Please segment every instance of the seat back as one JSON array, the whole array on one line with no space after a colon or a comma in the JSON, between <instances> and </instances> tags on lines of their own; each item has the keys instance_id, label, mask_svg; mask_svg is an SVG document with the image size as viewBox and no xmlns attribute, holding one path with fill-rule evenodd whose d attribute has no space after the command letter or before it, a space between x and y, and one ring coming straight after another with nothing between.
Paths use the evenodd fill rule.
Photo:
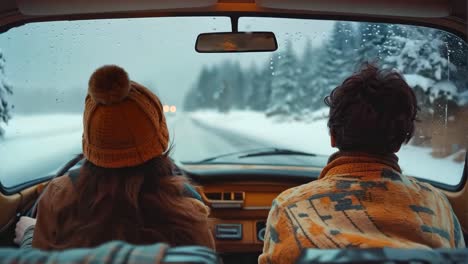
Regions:
<instances>
[{"instance_id":1,"label":"seat back","mask_svg":"<svg viewBox=\"0 0 468 264\"><path fill-rule=\"evenodd\" d=\"M151 245L139 246L133 245L120 241L111 241L95 248L71 249L60 251L46 251L30 248L25 248L21 249L15 248L0 248L0 263L4 264L23 263L39 264L46 263L80 264L89 263L128 264L133 264L137 263L146 264L154 263L165 264L177 263L200 264L215 264L222 263L221 259L216 252L204 247L198 246L186 246L169 248L166 244L160 243Z\"/></svg>"},{"instance_id":2,"label":"seat back","mask_svg":"<svg viewBox=\"0 0 468 264\"><path fill-rule=\"evenodd\" d=\"M435 263L468 263L468 249L437 249L433 250L429 249L406 249L384 248L373 249L306 249L302 251L301 256L297 259L296 264L325 263L338 263L342 264L361 263L424 263L430 264Z\"/></svg>"}]
</instances>

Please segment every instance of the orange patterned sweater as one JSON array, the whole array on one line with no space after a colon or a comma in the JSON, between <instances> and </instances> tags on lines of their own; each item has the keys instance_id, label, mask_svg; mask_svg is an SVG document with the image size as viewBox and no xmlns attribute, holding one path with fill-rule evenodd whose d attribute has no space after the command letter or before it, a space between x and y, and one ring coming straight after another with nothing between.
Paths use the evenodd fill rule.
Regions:
<instances>
[{"instance_id":1,"label":"orange patterned sweater","mask_svg":"<svg viewBox=\"0 0 468 264\"><path fill-rule=\"evenodd\" d=\"M338 152L331 156L328 164L323 170L318 180L284 191L274 201L268 217L263 253L259 258L259 264L282 263L294 263L303 248L335 248L358 247L362 248L379 247L410 248L449 248L465 246L460 225L445 195L430 185L402 175L396 155L378 156L356 153Z\"/></svg>"}]
</instances>

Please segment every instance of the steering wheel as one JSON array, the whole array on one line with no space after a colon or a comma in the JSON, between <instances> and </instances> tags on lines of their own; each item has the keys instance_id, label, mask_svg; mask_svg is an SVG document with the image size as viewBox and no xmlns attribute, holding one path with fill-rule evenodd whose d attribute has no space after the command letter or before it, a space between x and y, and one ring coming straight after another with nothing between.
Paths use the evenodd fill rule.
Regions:
<instances>
[{"instance_id":1,"label":"steering wheel","mask_svg":"<svg viewBox=\"0 0 468 264\"><path fill-rule=\"evenodd\" d=\"M65 174L74 166L84 159L84 155L81 153L76 156L76 157L69 161L60 169L57 172L50 180L50 181ZM31 208L25 215L32 218L36 218L37 214L37 207L39 203L40 200L46 192L48 188L49 185L47 185L36 200L32 207Z\"/></svg>"}]
</instances>

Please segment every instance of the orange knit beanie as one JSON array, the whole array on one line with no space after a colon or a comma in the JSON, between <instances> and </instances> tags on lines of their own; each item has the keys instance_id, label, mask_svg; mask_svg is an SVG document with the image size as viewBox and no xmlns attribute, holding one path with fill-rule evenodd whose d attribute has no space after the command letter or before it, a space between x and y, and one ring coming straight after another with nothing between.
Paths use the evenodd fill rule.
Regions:
<instances>
[{"instance_id":1,"label":"orange knit beanie","mask_svg":"<svg viewBox=\"0 0 468 264\"><path fill-rule=\"evenodd\" d=\"M89 81L88 95L85 102L85 108L83 120L84 124L83 138L82 142L84 155L89 161L98 166L108 168L118 168L136 166L162 154L167 150L169 138L166 122L159 99L153 93L143 86L130 80L124 69L114 65L107 65L96 70L92 75Z\"/></svg>"}]
</instances>

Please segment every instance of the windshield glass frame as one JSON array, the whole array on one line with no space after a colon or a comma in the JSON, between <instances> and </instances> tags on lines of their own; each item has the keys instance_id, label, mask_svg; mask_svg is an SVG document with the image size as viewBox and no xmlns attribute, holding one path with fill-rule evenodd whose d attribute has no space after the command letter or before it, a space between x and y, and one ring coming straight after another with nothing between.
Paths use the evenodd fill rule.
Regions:
<instances>
[{"instance_id":1,"label":"windshield glass frame","mask_svg":"<svg viewBox=\"0 0 468 264\"><path fill-rule=\"evenodd\" d=\"M298 15L297 17L287 16L273 16L267 15L269 16L263 15L259 16L258 14L254 16L249 15L241 16L241 18L246 18L244 17L251 18L251 17L258 18L262 18L266 17L273 18L287 18L300 19L304 19L304 16L300 16ZM227 18L228 17L227 15L219 14L217 14L216 17L220 16L219 17ZM198 17L198 15L196 16L189 15L185 16L176 16L179 17ZM314 17L313 20L317 20L317 17ZM46 177L40 178L41 179L46 178L49 176L44 176ZM446 185L449 186L454 187L451 185ZM354 20L347 20L349 21L353 21ZM359 21L360 20L356 20L354 21ZM441 183L442 185L444 184L442 183ZM466 168L466 163L465 166ZM446 189L448 188L443 188ZM200 16L202 16L201 14ZM307 19L309 19L308 17ZM465 170L466 172L466 169Z\"/></svg>"}]
</instances>

